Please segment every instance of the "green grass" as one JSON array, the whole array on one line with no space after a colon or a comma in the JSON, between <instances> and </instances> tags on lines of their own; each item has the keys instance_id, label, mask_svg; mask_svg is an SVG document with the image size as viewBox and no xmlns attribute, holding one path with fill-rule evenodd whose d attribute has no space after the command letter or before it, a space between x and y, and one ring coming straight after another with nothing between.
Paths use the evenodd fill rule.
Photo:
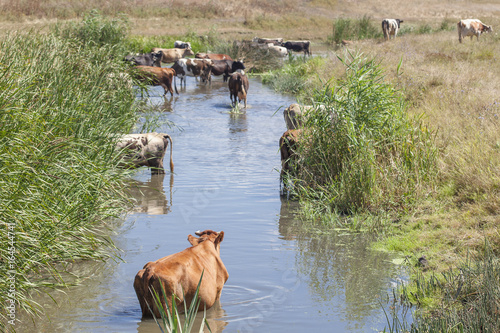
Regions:
<instances>
[{"instance_id":1,"label":"green grass","mask_svg":"<svg viewBox=\"0 0 500 333\"><path fill-rule=\"evenodd\" d=\"M121 61L115 61L110 56L119 46L122 37L120 28L114 29L117 24L94 16L81 26L66 27L47 34L40 34L34 31L27 33L13 33L0 39L0 174L0 239L0 302L5 305L9 301L10 277L15 283L15 305L17 310L35 314L44 310L27 297L27 291L39 287L58 287L74 280L65 272L66 263L90 259L105 259L117 254L106 230L115 218L124 213L128 206L128 198L124 192L126 172L117 168L119 160L115 147L116 135L132 131L137 120L134 103L135 98L129 83L119 77L126 69ZM105 40L94 29L103 26L111 29ZM0 314L2 326L11 319L3 306ZM89 27L86 23L92 24L84 35L78 33Z\"/></svg>"},{"instance_id":2,"label":"green grass","mask_svg":"<svg viewBox=\"0 0 500 333\"><path fill-rule=\"evenodd\" d=\"M419 268L415 269L412 280L409 285L401 285L398 291L394 293L399 301L395 301L396 306L386 313L388 322L388 326L384 332L457 332L498 332L500 328L500 261L491 251L490 246L485 246L486 252L481 259L467 258L455 269L450 269L439 274L423 275ZM402 314L411 306L418 306L413 312L413 323L409 324ZM403 309L401 312L393 311Z\"/></svg>"},{"instance_id":3,"label":"green grass","mask_svg":"<svg viewBox=\"0 0 500 333\"><path fill-rule=\"evenodd\" d=\"M327 42L335 44L340 44L342 40L358 40L378 38L382 37L381 27L375 25L369 17L365 15L361 18L357 19L347 18L341 18L337 19L333 22L333 26L332 35L327 36Z\"/></svg>"}]
</instances>

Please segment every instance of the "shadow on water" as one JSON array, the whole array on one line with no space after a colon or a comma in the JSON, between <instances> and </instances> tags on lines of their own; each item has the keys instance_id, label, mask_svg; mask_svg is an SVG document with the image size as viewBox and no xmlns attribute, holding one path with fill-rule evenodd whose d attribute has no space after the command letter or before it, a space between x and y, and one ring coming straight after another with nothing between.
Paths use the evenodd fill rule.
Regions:
<instances>
[{"instance_id":1,"label":"shadow on water","mask_svg":"<svg viewBox=\"0 0 500 333\"><path fill-rule=\"evenodd\" d=\"M134 179L130 180L129 189L131 197L135 199L135 204L131 212L140 213L145 213L153 215L168 214L171 210L174 179L174 175L170 174L167 178L169 181L168 189L169 199L167 198L164 187L165 174L152 174L150 178L145 182Z\"/></svg>"},{"instance_id":2,"label":"shadow on water","mask_svg":"<svg viewBox=\"0 0 500 333\"><path fill-rule=\"evenodd\" d=\"M65 293L54 293L57 304L42 295L38 300L45 306L50 320L36 321L36 329L27 319L18 327L20 332L44 331L49 332L159 332L154 320L141 320L140 307L132 285L134 276L146 263L183 250L189 246L186 236L198 230L212 229L226 232L221 248L221 256L229 273L229 279L224 287L219 304L206 312L213 332L373 332L385 328L385 316L378 302L380 294L386 293L402 273L400 268L392 263L390 254L370 250L371 239L366 235L355 235L297 219L295 215L296 203L280 197L278 140L286 128L280 110L296 101L293 97L277 94L261 84L260 79L250 78L249 99L250 108L240 113L232 112L227 84L215 78L210 86L197 83L191 78L185 90L171 100L162 98L162 87L152 89L148 103L160 106L158 112L177 125L173 128L165 125L157 130L172 135L175 175L152 175L148 169L139 169L130 183L130 192L137 202L136 206L125 219L111 224L113 242L122 250L121 260L83 264L89 276L80 286L65 289Z\"/></svg>"}]
</instances>

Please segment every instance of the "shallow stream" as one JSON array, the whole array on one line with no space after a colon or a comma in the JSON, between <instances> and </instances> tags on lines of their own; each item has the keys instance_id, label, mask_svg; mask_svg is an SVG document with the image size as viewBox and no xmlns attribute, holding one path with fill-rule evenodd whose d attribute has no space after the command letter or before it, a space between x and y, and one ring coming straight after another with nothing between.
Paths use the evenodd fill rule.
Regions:
<instances>
[{"instance_id":1,"label":"shallow stream","mask_svg":"<svg viewBox=\"0 0 500 333\"><path fill-rule=\"evenodd\" d=\"M141 321L141 312L133 287L134 276L145 264L188 247L187 235L199 230L211 229L226 232L221 247L221 256L229 272L229 278L222 292L220 303L206 313L213 332L373 332L383 330L387 321L379 302L380 296L387 293L401 274L401 269L392 263L390 254L369 250L367 235L350 235L344 231L320 233L307 222L295 219L293 212L297 205L280 196L279 179L280 160L277 141L285 130L282 109L295 101L291 96L281 95L262 85L259 78L250 78L247 112L236 114L231 112L228 88L220 77L214 79L211 87L201 85L192 78L188 78L187 87L170 101L160 97L164 89L156 86L151 94L152 103L161 107L161 116L174 122L179 128L164 127L157 131L172 134L175 173L152 177L147 169L139 170L131 183L131 189L138 202L134 211L123 221L119 221L113 239L122 251L123 261L81 264L77 269L92 275L79 286L67 289L65 294L54 293L59 307L48 298L42 301L50 318L37 320L35 331L25 322L26 332L160 332L153 320Z\"/></svg>"}]
</instances>

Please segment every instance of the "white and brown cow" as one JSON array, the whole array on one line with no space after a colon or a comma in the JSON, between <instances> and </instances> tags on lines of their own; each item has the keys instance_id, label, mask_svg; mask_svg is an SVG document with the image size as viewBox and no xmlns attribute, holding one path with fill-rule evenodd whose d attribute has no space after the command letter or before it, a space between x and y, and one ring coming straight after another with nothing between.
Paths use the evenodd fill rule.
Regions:
<instances>
[{"instance_id":1,"label":"white and brown cow","mask_svg":"<svg viewBox=\"0 0 500 333\"><path fill-rule=\"evenodd\" d=\"M187 59L183 58L176 61L171 68L175 70L176 76L180 78L181 82L181 88L184 81L184 86L186 86L186 82L185 80L186 76L199 77L204 81L211 82L211 72L213 65L213 61L209 59ZM174 84L175 87L175 81Z\"/></svg>"},{"instance_id":2,"label":"white and brown cow","mask_svg":"<svg viewBox=\"0 0 500 333\"><path fill-rule=\"evenodd\" d=\"M133 283L141 308L143 318L152 317L151 309L156 319L161 316L154 300L153 289L160 297L163 308L166 308L165 299L170 309L172 308L172 299L175 294L176 304L182 312L183 306L178 306L184 302L189 306L194 297L200 278L203 274L199 291L201 302L199 310L212 307L220 297L223 287L229 276L226 268L220 257L220 244L225 236L223 231L217 232L210 230L195 233L199 238L189 235L188 240L192 246L180 252L165 257L153 262L149 262L137 274ZM162 297L162 286L165 291L167 297Z\"/></svg>"},{"instance_id":3,"label":"white and brown cow","mask_svg":"<svg viewBox=\"0 0 500 333\"><path fill-rule=\"evenodd\" d=\"M458 22L457 27L458 32L459 42L462 43L462 38L470 36L471 40L473 39L473 36L476 36L479 41L479 36L483 33L487 33L492 32L492 27L484 24L478 19L466 19Z\"/></svg>"},{"instance_id":4,"label":"white and brown cow","mask_svg":"<svg viewBox=\"0 0 500 333\"><path fill-rule=\"evenodd\" d=\"M170 140L170 171L173 172L174 166L172 159L172 140L169 134L152 132L153 133L133 134L128 134L121 137L117 143L117 148L123 152L122 166L135 168L145 166L151 168L151 174L161 174L165 173L163 163L164 157Z\"/></svg>"},{"instance_id":5,"label":"white and brown cow","mask_svg":"<svg viewBox=\"0 0 500 333\"><path fill-rule=\"evenodd\" d=\"M184 58L191 55L194 55L194 52L189 48L184 49L176 48L171 49L159 48L154 48L153 47L152 52L157 52L161 51L162 53L162 57L161 62L166 63L172 63L179 59Z\"/></svg>"},{"instance_id":6,"label":"white and brown cow","mask_svg":"<svg viewBox=\"0 0 500 333\"><path fill-rule=\"evenodd\" d=\"M405 21L398 19L384 19L382 22L382 30L384 35L384 39L386 40L391 39L391 35L394 39L397 35L398 31L400 28L400 23L402 23Z\"/></svg>"}]
</instances>

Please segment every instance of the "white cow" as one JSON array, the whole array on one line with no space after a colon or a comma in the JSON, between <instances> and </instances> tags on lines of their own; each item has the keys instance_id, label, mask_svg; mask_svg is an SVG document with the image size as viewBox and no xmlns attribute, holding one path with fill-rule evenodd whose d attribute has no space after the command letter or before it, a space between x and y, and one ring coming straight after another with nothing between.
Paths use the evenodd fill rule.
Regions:
<instances>
[{"instance_id":1,"label":"white cow","mask_svg":"<svg viewBox=\"0 0 500 333\"><path fill-rule=\"evenodd\" d=\"M164 174L163 160L170 140L170 171L173 172L174 167L172 159L172 140L169 134L152 132L153 133L133 134L128 134L121 137L117 143L117 148L123 151L123 165L129 167L135 167L146 166L151 168L151 174Z\"/></svg>"},{"instance_id":2,"label":"white cow","mask_svg":"<svg viewBox=\"0 0 500 333\"><path fill-rule=\"evenodd\" d=\"M398 19L384 19L382 22L382 28L385 40L387 40L391 38L395 38L397 35L398 31L400 28L400 23L402 23L405 21Z\"/></svg>"},{"instance_id":3,"label":"white cow","mask_svg":"<svg viewBox=\"0 0 500 333\"><path fill-rule=\"evenodd\" d=\"M191 44L190 42L176 41L174 43L174 48L187 49L191 49Z\"/></svg>"},{"instance_id":4,"label":"white cow","mask_svg":"<svg viewBox=\"0 0 500 333\"><path fill-rule=\"evenodd\" d=\"M478 41L480 33L487 33L492 32L492 27L483 24L480 20L476 19L466 19L458 22L457 25L458 34L460 43L462 42L462 38L465 37L470 36L472 41L474 35L476 36Z\"/></svg>"}]
</instances>

